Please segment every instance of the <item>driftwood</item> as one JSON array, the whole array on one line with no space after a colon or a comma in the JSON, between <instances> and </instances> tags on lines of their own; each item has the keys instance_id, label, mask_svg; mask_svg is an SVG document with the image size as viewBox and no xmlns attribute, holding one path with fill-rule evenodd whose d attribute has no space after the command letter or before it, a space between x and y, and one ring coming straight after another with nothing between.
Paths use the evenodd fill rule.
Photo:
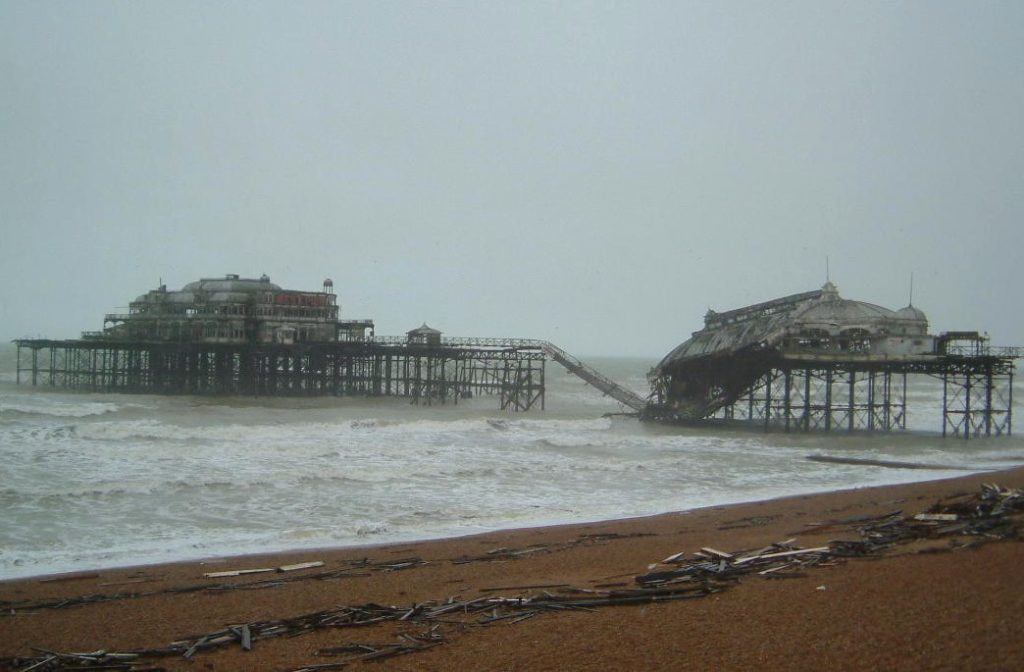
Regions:
<instances>
[{"instance_id":1,"label":"driftwood","mask_svg":"<svg viewBox=\"0 0 1024 672\"><path fill-rule=\"evenodd\" d=\"M160 648L131 650L123 653L61 654L45 651L41 657L0 660L0 665L7 664L15 669L78 670L101 665L115 665L103 668L135 671L159 669L135 667L135 662L171 656L194 657L203 652L230 646L240 646L246 650L253 648L253 643L271 638L299 636L316 630L366 626L388 622L407 622L434 625L425 633L417 636L401 635L403 641L396 645L360 645L358 650L345 647L319 650L318 655L351 654L343 661L326 663L335 667L356 660L372 660L422 651L445 642L437 629L443 623L455 623L465 627L485 627L497 623L514 624L546 612L571 610L588 611L602 607L698 598L717 591L720 587L709 582L701 584L609 591L566 587L566 592L555 594L546 591L521 597L496 597L484 596L468 600L454 598L417 604L410 607L386 606L373 603L357 606L344 606L291 618L235 625L218 631L188 635ZM312 664L297 669L307 671L330 668Z\"/></svg>"},{"instance_id":2,"label":"driftwood","mask_svg":"<svg viewBox=\"0 0 1024 672\"><path fill-rule=\"evenodd\" d=\"M329 580L370 576L369 572L389 572L409 569L429 564L419 557L409 557L397 560L375 561L365 558L346 562L343 567L314 572L306 572L293 576L244 582L206 583L174 587L156 591L91 594L33 602L23 601L0 601L0 617L7 617L43 609L58 609L84 606L104 602L150 597L158 595L204 591L226 591L244 589L262 589L296 581L315 580ZM449 561L455 564L464 564L469 562L503 560L513 559L536 552L553 552L589 544L653 535L641 532L630 534L607 533L585 534L563 543L531 547L527 549L499 549L483 556L457 558ZM47 582L70 581L99 577L98 574L67 576L41 580ZM221 574L220 578L237 578L248 574L243 570L226 570L226 574L215 572L209 574ZM299 568L303 565L315 563L301 563L297 565L283 566ZM279 572L295 571L278 567Z\"/></svg>"},{"instance_id":3,"label":"driftwood","mask_svg":"<svg viewBox=\"0 0 1024 672\"><path fill-rule=\"evenodd\" d=\"M483 562L511 560L536 553L564 551L577 546L616 540L640 537L653 536L652 533L639 532L630 534L606 533L599 533L583 534L576 538L567 542L552 544L536 544L522 549L497 548L478 556L464 556L450 560L454 564L465 564L475 562Z\"/></svg>"},{"instance_id":4,"label":"driftwood","mask_svg":"<svg viewBox=\"0 0 1024 672\"><path fill-rule=\"evenodd\" d=\"M830 541L828 545L803 549L794 547L795 539L777 542L757 550L721 551L706 547L685 562L680 552L666 558L667 569L635 576L636 587L606 590L552 586L558 593L546 591L509 597L487 596L462 601L453 597L406 606L386 606L373 603L338 607L290 618L234 625L222 630L183 637L162 648L120 652L62 653L33 648L39 656L0 659L0 666L23 671L103 669L155 672L161 668L146 666L146 661L168 656L193 657L205 651L228 646L240 646L247 651L263 639L297 636L327 628L361 627L387 622L407 622L432 626L426 633L418 635L401 634L399 644L336 647L318 651L318 655L346 655L343 660L300 667L296 672L338 668L356 660L372 660L422 651L445 642L438 629L443 624L455 623L460 627L487 627L517 623L546 612L590 610L607 607L700 598L732 586L744 575L758 575L765 579L798 578L806 575L805 568L835 564L839 558L882 554L894 545L921 539L971 536L980 541L1020 538L1020 527L1024 514L1024 492L985 484L976 497L941 501L925 512L934 517L924 519L906 518L895 512L879 516L861 516L847 519L860 538ZM372 565L368 561L357 566L392 571L422 563L416 558ZM541 587L521 586L508 590L534 590ZM952 525L946 516L954 514L958 517Z\"/></svg>"},{"instance_id":5,"label":"driftwood","mask_svg":"<svg viewBox=\"0 0 1024 672\"><path fill-rule=\"evenodd\" d=\"M229 570L216 572L204 573L203 578L220 578L233 577L252 574L273 572L275 568L251 568L253 569Z\"/></svg>"},{"instance_id":6,"label":"driftwood","mask_svg":"<svg viewBox=\"0 0 1024 672\"><path fill-rule=\"evenodd\" d=\"M902 516L902 511L893 511L879 515L862 515L812 524L818 529L845 526L859 532L859 538L831 540L827 546L802 549L793 547L794 539L788 539L754 551L725 552L709 547L701 548L690 561L683 561L684 552L677 553L652 566L653 571L636 577L636 583L645 586L663 586L689 581L738 579L741 575L755 573L766 579L797 578L805 575L802 569L812 566L834 563L840 558L879 555L895 545L916 540L963 535L979 537L983 539L1008 539L1020 537L1020 522L1024 514L1024 491L985 484L975 496L964 495L938 502L926 511L907 518ZM672 568L658 569L658 564Z\"/></svg>"},{"instance_id":7,"label":"driftwood","mask_svg":"<svg viewBox=\"0 0 1024 672\"><path fill-rule=\"evenodd\" d=\"M205 591L214 592L250 589L261 589L298 581L315 580L332 580L346 578L356 578L369 576L373 572L390 572L424 565L428 562L418 558L411 558L395 561L377 562L364 558L357 560L347 561L342 567L324 570L319 572L308 572L291 576L245 582L217 583L206 583L172 587L161 590L144 592L125 592L81 595L74 597L32 602L0 602L0 616L9 616L31 612L41 609L58 609L82 606L105 602L150 597L158 595ZM235 574L235 569L228 572L231 576L244 576L244 574Z\"/></svg>"}]
</instances>

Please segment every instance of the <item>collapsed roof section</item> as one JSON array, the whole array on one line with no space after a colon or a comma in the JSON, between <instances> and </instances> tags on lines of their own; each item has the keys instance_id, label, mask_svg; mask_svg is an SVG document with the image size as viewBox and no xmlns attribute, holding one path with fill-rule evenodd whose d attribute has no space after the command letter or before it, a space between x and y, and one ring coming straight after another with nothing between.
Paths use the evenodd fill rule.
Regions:
<instances>
[{"instance_id":1,"label":"collapsed roof section","mask_svg":"<svg viewBox=\"0 0 1024 672\"><path fill-rule=\"evenodd\" d=\"M669 353L648 375L661 410L684 419L699 419L730 403L758 377L771 368L784 356L800 353L864 359L874 357L901 358L934 354L935 340L927 334L928 324L925 314L913 306L892 310L870 303L842 298L834 284L828 282L819 290L797 294L721 313L710 310L705 317L705 327Z\"/></svg>"}]
</instances>

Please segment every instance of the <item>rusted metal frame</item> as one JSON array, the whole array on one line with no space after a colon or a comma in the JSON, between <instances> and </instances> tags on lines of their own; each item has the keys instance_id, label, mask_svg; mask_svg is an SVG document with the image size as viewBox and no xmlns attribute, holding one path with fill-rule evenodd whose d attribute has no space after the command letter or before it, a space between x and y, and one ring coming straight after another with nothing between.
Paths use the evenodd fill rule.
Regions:
<instances>
[{"instance_id":1,"label":"rusted metal frame","mask_svg":"<svg viewBox=\"0 0 1024 672\"><path fill-rule=\"evenodd\" d=\"M812 429L826 431L826 420L828 407L826 401L828 397L827 391L829 382L824 369L807 368L807 373L810 384L808 395L809 425Z\"/></svg>"},{"instance_id":2,"label":"rusted metal frame","mask_svg":"<svg viewBox=\"0 0 1024 672\"><path fill-rule=\"evenodd\" d=\"M530 411L539 400L543 407L543 385L538 386L534 378L536 371L533 360L523 360L525 365L526 377L526 386L525 390L527 397L525 407L521 410L526 411ZM540 376L543 378L542 367ZM541 365L543 368L543 360L541 360Z\"/></svg>"},{"instance_id":3,"label":"rusted metal frame","mask_svg":"<svg viewBox=\"0 0 1024 672\"><path fill-rule=\"evenodd\" d=\"M766 394L767 409L765 415L766 426L785 426L785 421L788 414L787 402L786 377L783 369L772 368L765 376L766 386L768 390Z\"/></svg>"},{"instance_id":4,"label":"rusted metal frame","mask_svg":"<svg viewBox=\"0 0 1024 672\"><path fill-rule=\"evenodd\" d=\"M118 391L123 387L124 379L124 357L125 347L120 345L110 348L110 357L109 362L110 368L109 375L108 386L111 391Z\"/></svg>"},{"instance_id":5,"label":"rusted metal frame","mask_svg":"<svg viewBox=\"0 0 1024 672\"><path fill-rule=\"evenodd\" d=\"M174 343L89 343L52 341L48 342L18 343L16 382L25 382L31 370L33 383L77 389L145 391L171 393L281 395L343 393L403 393L427 402L455 400L473 390L486 393L505 392L507 406L523 411L544 404L546 355L538 348L475 349L446 347L418 353L368 344L354 350L349 345L257 348L242 345ZM24 350L31 352L31 361L27 363Z\"/></svg>"},{"instance_id":6,"label":"rusted metal frame","mask_svg":"<svg viewBox=\"0 0 1024 672\"><path fill-rule=\"evenodd\" d=\"M460 398L468 398L473 396L472 392L476 373L475 360L471 353L467 351L459 351L455 358L456 362L456 388L455 392L456 404Z\"/></svg>"},{"instance_id":7,"label":"rusted metal frame","mask_svg":"<svg viewBox=\"0 0 1024 672\"><path fill-rule=\"evenodd\" d=\"M74 383L73 376L69 375L70 364L68 360L68 346L62 346L56 349L52 375L57 387L72 388Z\"/></svg>"},{"instance_id":8,"label":"rusted metal frame","mask_svg":"<svg viewBox=\"0 0 1024 672\"><path fill-rule=\"evenodd\" d=\"M880 411L883 431L889 431L893 426L894 417L893 408L893 390L892 371L887 368L882 370L882 395ZM876 402L876 414L879 410L878 405ZM896 414L897 419L899 414Z\"/></svg>"},{"instance_id":9,"label":"rusted metal frame","mask_svg":"<svg viewBox=\"0 0 1024 672\"><path fill-rule=\"evenodd\" d=\"M747 396L747 415L746 419L749 421L753 421L755 417L754 412L754 387L751 388Z\"/></svg>"},{"instance_id":10,"label":"rusted metal frame","mask_svg":"<svg viewBox=\"0 0 1024 672\"><path fill-rule=\"evenodd\" d=\"M545 410L546 372L546 359L540 359L540 379L539 394L541 410Z\"/></svg>"},{"instance_id":11,"label":"rusted metal frame","mask_svg":"<svg viewBox=\"0 0 1024 672\"><path fill-rule=\"evenodd\" d=\"M964 398L965 402L964 415L964 439L967 440L970 438L971 429L971 411L972 383L969 371L965 376Z\"/></svg>"},{"instance_id":12,"label":"rusted metal frame","mask_svg":"<svg viewBox=\"0 0 1024 672\"><path fill-rule=\"evenodd\" d=\"M875 409L873 408L874 396L873 384L875 371L874 367L852 366L849 371L848 392L848 431L862 430L869 431L873 430Z\"/></svg>"},{"instance_id":13,"label":"rusted metal frame","mask_svg":"<svg viewBox=\"0 0 1024 672\"><path fill-rule=\"evenodd\" d=\"M869 432L873 432L875 428L875 419L877 410L875 404L875 392L877 372L871 369L868 373L867 396L867 404L868 408L867 421L867 428Z\"/></svg>"},{"instance_id":14,"label":"rusted metal frame","mask_svg":"<svg viewBox=\"0 0 1024 672\"><path fill-rule=\"evenodd\" d=\"M529 410L538 400L533 379L533 368L531 359L505 357L502 375L502 391L501 408L505 410L510 409L521 412Z\"/></svg>"},{"instance_id":15,"label":"rusted metal frame","mask_svg":"<svg viewBox=\"0 0 1024 672\"><path fill-rule=\"evenodd\" d=\"M944 385L944 398L943 417L944 427L955 436L959 437L961 432L961 426L962 418L957 410L954 410L954 406L959 405L962 390L958 382L954 377L955 373L952 369L942 370ZM945 437L946 431L943 432Z\"/></svg>"},{"instance_id":16,"label":"rusted metal frame","mask_svg":"<svg viewBox=\"0 0 1024 672\"><path fill-rule=\"evenodd\" d=\"M803 369L804 394L803 399L804 403L802 423L805 432L810 431L811 421L811 378L812 374L810 368L805 366Z\"/></svg>"},{"instance_id":17,"label":"rusted metal frame","mask_svg":"<svg viewBox=\"0 0 1024 672\"><path fill-rule=\"evenodd\" d=\"M898 425L900 429L906 429L906 410L907 388L907 371L901 371L902 381L902 385L900 402L899 406Z\"/></svg>"},{"instance_id":18,"label":"rusted metal frame","mask_svg":"<svg viewBox=\"0 0 1024 672\"><path fill-rule=\"evenodd\" d=\"M855 369L850 369L848 373L849 378L848 381L848 431L851 432L855 429L855 396L856 373Z\"/></svg>"},{"instance_id":19,"label":"rusted metal frame","mask_svg":"<svg viewBox=\"0 0 1024 672\"><path fill-rule=\"evenodd\" d=\"M997 369L998 362L989 358L983 364L977 375L977 383L982 386L982 392L978 394L978 401L983 407L980 420L974 421L975 435L979 434L983 431L986 436L1001 435L1007 431L1012 411L1012 369L1001 371Z\"/></svg>"},{"instance_id":20,"label":"rusted metal frame","mask_svg":"<svg viewBox=\"0 0 1024 672\"><path fill-rule=\"evenodd\" d=\"M995 409L993 393L997 376L1005 376L1012 381L1013 363L1011 359L995 357L947 357L943 361L927 370L930 374L940 376L943 381L943 437L951 432L958 437L962 430L966 441L972 433L977 436L983 432L990 433L994 428L997 434L1001 432L1003 423L992 421L996 415L1008 418L1012 411L1012 403L1008 403L1006 409ZM1007 395L1008 401L1012 400L1012 391Z\"/></svg>"},{"instance_id":21,"label":"rusted metal frame","mask_svg":"<svg viewBox=\"0 0 1024 672\"><path fill-rule=\"evenodd\" d=\"M70 389L76 389L76 385L77 381L74 372L73 349L64 346L60 348L57 360L57 365L56 378L58 382L58 386Z\"/></svg>"},{"instance_id":22,"label":"rusted metal frame","mask_svg":"<svg viewBox=\"0 0 1024 672\"><path fill-rule=\"evenodd\" d=\"M848 401L844 398L848 391L845 383L850 372L839 364L830 368L832 376L829 398L829 416L830 422L829 431L843 429L847 424Z\"/></svg>"},{"instance_id":23,"label":"rusted metal frame","mask_svg":"<svg viewBox=\"0 0 1024 672\"><path fill-rule=\"evenodd\" d=\"M857 428L873 431L880 429L884 431L891 431L895 429L905 429L906 405L906 375L903 373L902 390L901 395L898 399L894 397L894 390L892 382L893 372L902 373L898 369L885 365L880 368L871 367L867 370L868 382L867 388L868 399L865 406L867 410L866 422L862 422Z\"/></svg>"},{"instance_id":24,"label":"rusted metal frame","mask_svg":"<svg viewBox=\"0 0 1024 672\"><path fill-rule=\"evenodd\" d=\"M993 411L992 407L993 379L993 369L991 363L987 363L985 367L985 376L986 380L985 391L985 407L984 414L985 436L991 436L992 432L992 415Z\"/></svg>"},{"instance_id":25,"label":"rusted metal frame","mask_svg":"<svg viewBox=\"0 0 1024 672\"><path fill-rule=\"evenodd\" d=\"M100 350L99 365L99 386L101 390L106 391L110 385L109 372L110 346L105 346Z\"/></svg>"},{"instance_id":26,"label":"rusted metal frame","mask_svg":"<svg viewBox=\"0 0 1024 672\"><path fill-rule=\"evenodd\" d=\"M139 363L139 354L137 348L128 348L125 353L125 361L124 384L126 390L133 391L138 389ZM79 366L76 361L76 368Z\"/></svg>"},{"instance_id":27,"label":"rusted metal frame","mask_svg":"<svg viewBox=\"0 0 1024 672\"><path fill-rule=\"evenodd\" d=\"M766 414L766 425L770 424L781 427L788 433L792 430L795 416L793 409L793 396L794 380L792 368L785 363L779 367L775 367L766 375L765 382L771 389L766 399L766 404L770 409Z\"/></svg>"},{"instance_id":28,"label":"rusted metal frame","mask_svg":"<svg viewBox=\"0 0 1024 672\"><path fill-rule=\"evenodd\" d=\"M263 367L263 375L259 378L262 382L260 387L265 394L272 396L277 394L278 378L278 372L277 355L276 351L271 350L260 360Z\"/></svg>"},{"instance_id":29,"label":"rusted metal frame","mask_svg":"<svg viewBox=\"0 0 1024 672\"><path fill-rule=\"evenodd\" d=\"M825 400L824 405L825 421L825 431L830 433L832 425L832 396L833 374L833 367L830 365L825 368Z\"/></svg>"},{"instance_id":30,"label":"rusted metal frame","mask_svg":"<svg viewBox=\"0 0 1024 672\"><path fill-rule=\"evenodd\" d=\"M124 361L125 348L118 347L114 349L112 360L112 385L113 389L117 389L121 386L123 381L125 368Z\"/></svg>"},{"instance_id":31,"label":"rusted metal frame","mask_svg":"<svg viewBox=\"0 0 1024 672\"><path fill-rule=\"evenodd\" d=\"M52 387L56 386L55 372L56 368L56 355L59 349L55 348L50 348L49 353L48 381L48 385Z\"/></svg>"},{"instance_id":32,"label":"rusted metal frame","mask_svg":"<svg viewBox=\"0 0 1024 672\"><path fill-rule=\"evenodd\" d=\"M868 405L869 409L867 431L878 429L889 432L892 428L891 370L883 369L879 371L873 370L869 371Z\"/></svg>"},{"instance_id":33,"label":"rusted metal frame","mask_svg":"<svg viewBox=\"0 0 1024 672\"><path fill-rule=\"evenodd\" d=\"M1012 420L1013 398L1013 375L1014 373L1013 368L1011 365L1008 375L1008 388L1007 412L1006 419L1006 433L1008 436L1012 435Z\"/></svg>"},{"instance_id":34,"label":"rusted metal frame","mask_svg":"<svg viewBox=\"0 0 1024 672\"><path fill-rule=\"evenodd\" d=\"M508 360L503 360L501 384L500 409L507 410L510 405L518 405L518 389L510 381L510 364Z\"/></svg>"},{"instance_id":35,"label":"rusted metal frame","mask_svg":"<svg viewBox=\"0 0 1024 672\"><path fill-rule=\"evenodd\" d=\"M785 431L790 433L791 427L792 409L791 404L792 370L787 366L783 372L785 389L784 390L784 417Z\"/></svg>"},{"instance_id":36,"label":"rusted metal frame","mask_svg":"<svg viewBox=\"0 0 1024 672\"><path fill-rule=\"evenodd\" d=\"M343 357L337 353L333 353L328 356L327 367L329 379L326 392L334 396L346 396L350 391L347 382L352 375L353 363L352 357Z\"/></svg>"}]
</instances>

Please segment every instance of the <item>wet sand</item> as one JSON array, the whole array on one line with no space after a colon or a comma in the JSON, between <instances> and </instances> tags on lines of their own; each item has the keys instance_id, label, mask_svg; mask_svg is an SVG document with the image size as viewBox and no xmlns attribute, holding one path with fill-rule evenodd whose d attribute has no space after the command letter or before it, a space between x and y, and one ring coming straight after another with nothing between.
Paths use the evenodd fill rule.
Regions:
<instances>
[{"instance_id":1,"label":"wet sand","mask_svg":"<svg viewBox=\"0 0 1024 672\"><path fill-rule=\"evenodd\" d=\"M943 497L977 490L984 481L1024 488L1024 468L916 484L860 489L598 523L493 532L469 537L365 548L334 549L116 569L0 582L0 657L40 655L33 648L64 652L156 648L231 625L291 617L345 605L409 605L434 600L527 595L544 589L523 586L626 587L653 564L682 550L690 554L705 546L728 551L757 548L794 536L803 547L821 546L832 539L857 537L847 526L814 523L902 510L906 516L921 512ZM1024 543L1003 540L953 550L945 539L942 544L898 546L880 558L848 559L835 566L810 568L802 578L772 581L745 576L738 585L701 599L542 614L527 620L476 627L442 623L438 629L445 642L431 649L377 662L355 662L346 669L443 670L725 670L758 668L776 670L1013 670L1024 669ZM381 645L400 642L399 635L423 633L431 625L403 622L315 631L296 637L258 640L249 652L236 645L196 653L190 661L179 656L146 660L168 670L290 670L337 661L316 651L353 644ZM206 579L204 573L285 565L322 560L324 566L291 572ZM96 595L115 598L59 609L28 605ZM381 566L412 558L426 562L388 572ZM212 591L209 586L264 586ZM326 579L313 577L342 569L350 571ZM458 562L461 558L483 556L498 559Z\"/></svg>"}]
</instances>

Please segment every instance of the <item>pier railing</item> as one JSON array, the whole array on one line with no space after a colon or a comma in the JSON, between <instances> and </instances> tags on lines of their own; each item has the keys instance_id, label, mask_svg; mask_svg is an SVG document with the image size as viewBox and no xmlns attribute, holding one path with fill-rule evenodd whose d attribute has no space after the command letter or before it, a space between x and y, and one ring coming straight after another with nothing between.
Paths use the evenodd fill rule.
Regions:
<instances>
[{"instance_id":1,"label":"pier railing","mask_svg":"<svg viewBox=\"0 0 1024 672\"><path fill-rule=\"evenodd\" d=\"M444 346L455 347L486 348L526 349L541 350L547 342L542 340L521 338L459 337L442 337L440 344ZM370 343L386 345L411 345L407 336L372 336L365 340Z\"/></svg>"},{"instance_id":2,"label":"pier railing","mask_svg":"<svg viewBox=\"0 0 1024 672\"><path fill-rule=\"evenodd\" d=\"M973 345L947 345L945 349L945 355L964 356L972 357L975 356L987 356L1005 359L1017 359L1024 358L1024 347L1002 347L971 344Z\"/></svg>"}]
</instances>

